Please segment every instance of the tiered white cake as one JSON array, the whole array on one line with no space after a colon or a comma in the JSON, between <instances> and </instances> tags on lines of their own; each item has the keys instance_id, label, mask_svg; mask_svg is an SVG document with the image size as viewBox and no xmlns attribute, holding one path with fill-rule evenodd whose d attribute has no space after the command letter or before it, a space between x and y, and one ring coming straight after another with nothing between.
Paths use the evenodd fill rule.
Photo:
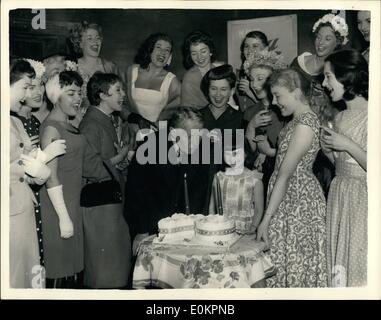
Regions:
<instances>
[{"instance_id":1,"label":"tiered white cake","mask_svg":"<svg viewBox=\"0 0 381 320\"><path fill-rule=\"evenodd\" d=\"M158 237L154 239L154 243L169 244L197 245L216 246L222 246L229 245L236 241L239 237L235 231L235 224L233 220L221 215L211 215L205 216L200 214L194 215L187 215L180 213L176 213L169 217L161 219L158 223L159 232Z\"/></svg>"},{"instance_id":2,"label":"tiered white cake","mask_svg":"<svg viewBox=\"0 0 381 320\"><path fill-rule=\"evenodd\" d=\"M234 220L228 218L222 215L209 215L204 218L199 220L195 222L195 237L200 241L210 243L228 243L236 239L235 226Z\"/></svg>"},{"instance_id":3,"label":"tiered white cake","mask_svg":"<svg viewBox=\"0 0 381 320\"><path fill-rule=\"evenodd\" d=\"M185 239L189 239L194 238L195 234L195 230L194 226L196 221L201 219L206 216L200 214L194 215L186 215L182 213L175 213L170 217L164 218L159 221L158 224L159 233L158 238L163 242L173 242L177 240L181 241Z\"/></svg>"}]
</instances>

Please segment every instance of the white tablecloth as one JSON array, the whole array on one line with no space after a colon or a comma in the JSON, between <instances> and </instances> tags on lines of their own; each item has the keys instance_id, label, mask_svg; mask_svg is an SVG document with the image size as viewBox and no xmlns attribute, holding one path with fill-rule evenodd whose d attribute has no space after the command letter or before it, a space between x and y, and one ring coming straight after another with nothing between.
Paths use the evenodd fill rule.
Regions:
<instances>
[{"instance_id":1,"label":"white tablecloth","mask_svg":"<svg viewBox=\"0 0 381 320\"><path fill-rule=\"evenodd\" d=\"M259 281L274 274L274 267L267 253L263 252L265 245L263 242L256 242L254 236L244 236L227 251L222 253L220 249L193 247L159 245L151 243L155 235L145 239L140 247L137 258L133 276L133 288L140 289L150 286L164 288L248 288L252 287Z\"/></svg>"}]
</instances>

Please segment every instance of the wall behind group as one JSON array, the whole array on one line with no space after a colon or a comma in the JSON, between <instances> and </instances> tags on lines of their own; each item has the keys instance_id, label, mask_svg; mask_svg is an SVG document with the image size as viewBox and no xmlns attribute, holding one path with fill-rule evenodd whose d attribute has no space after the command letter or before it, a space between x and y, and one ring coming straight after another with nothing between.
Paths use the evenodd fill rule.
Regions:
<instances>
[{"instance_id":1,"label":"wall behind group","mask_svg":"<svg viewBox=\"0 0 381 320\"><path fill-rule=\"evenodd\" d=\"M217 58L221 61L227 61L227 21L232 20L252 19L264 17L297 14L298 44L298 54L307 51L313 51L313 36L311 30L313 25L320 17L330 11L324 10L222 10L154 9L46 9L47 30L33 30L29 24L34 15L30 10L23 9L10 12L10 33L11 37L10 50L11 54L19 56L25 56L25 51L31 58L42 59L38 55L47 55L53 53L47 51L68 51L67 41L68 31L72 23L83 21L96 22L102 26L104 39L101 54L104 58L114 61L123 70L133 63L134 57L140 44L152 33L161 32L166 33L172 37L174 44L173 61L170 69L181 79L185 71L183 65L182 44L187 34L194 30L199 29L208 33L213 37L217 51ZM349 27L350 39L348 46L360 49L364 44L356 26L356 14L352 11L346 11L346 19ZM21 38L33 43L27 48L22 45L23 41L16 43L12 38ZM42 46L37 42L40 38L47 43Z\"/></svg>"}]
</instances>

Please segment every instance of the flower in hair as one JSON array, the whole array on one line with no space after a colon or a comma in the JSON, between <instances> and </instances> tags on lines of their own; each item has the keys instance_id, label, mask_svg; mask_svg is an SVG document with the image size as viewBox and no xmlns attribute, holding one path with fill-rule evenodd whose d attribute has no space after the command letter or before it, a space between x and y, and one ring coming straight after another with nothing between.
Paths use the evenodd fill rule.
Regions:
<instances>
[{"instance_id":1,"label":"flower in hair","mask_svg":"<svg viewBox=\"0 0 381 320\"><path fill-rule=\"evenodd\" d=\"M47 98L53 103L51 104L56 104L59 98L63 91L60 85L59 80L59 74L57 74L50 78L49 78L45 85L46 92Z\"/></svg>"},{"instance_id":2,"label":"flower in hair","mask_svg":"<svg viewBox=\"0 0 381 320\"><path fill-rule=\"evenodd\" d=\"M320 24L327 23L329 23L334 31L339 33L342 38L343 36L343 45L345 45L348 41L348 37L347 39L348 33L348 26L346 23L345 19L337 15L331 13L325 15L316 22L311 30L315 33Z\"/></svg>"},{"instance_id":3,"label":"flower in hair","mask_svg":"<svg viewBox=\"0 0 381 320\"><path fill-rule=\"evenodd\" d=\"M65 63L65 70L68 71L78 71L78 64L70 60L66 60Z\"/></svg>"},{"instance_id":4,"label":"flower in hair","mask_svg":"<svg viewBox=\"0 0 381 320\"><path fill-rule=\"evenodd\" d=\"M33 68L36 74L36 78L41 79L43 76L46 70L46 69L42 62L36 60L30 59L23 59L25 60L30 63L30 64Z\"/></svg>"}]
</instances>

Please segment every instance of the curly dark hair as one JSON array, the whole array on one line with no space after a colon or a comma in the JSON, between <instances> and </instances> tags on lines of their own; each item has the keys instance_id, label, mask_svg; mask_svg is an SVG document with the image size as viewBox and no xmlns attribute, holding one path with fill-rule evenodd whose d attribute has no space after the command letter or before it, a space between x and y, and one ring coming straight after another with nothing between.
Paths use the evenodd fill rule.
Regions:
<instances>
[{"instance_id":1,"label":"curly dark hair","mask_svg":"<svg viewBox=\"0 0 381 320\"><path fill-rule=\"evenodd\" d=\"M326 62L330 62L332 70L334 73L336 78L344 87L345 93L344 91L343 99L347 101L353 100L357 96L361 96L368 100L369 76L368 63L360 52L352 49L343 50L337 51L329 55L325 60Z\"/></svg>"},{"instance_id":2,"label":"curly dark hair","mask_svg":"<svg viewBox=\"0 0 381 320\"><path fill-rule=\"evenodd\" d=\"M80 43L84 32L89 29L93 29L97 31L98 32L101 39L103 39L102 29L98 24L94 23L88 23L87 21L83 21L83 22L75 24L70 30L70 34L69 38L73 45L73 47L74 51L78 54L82 54L82 51L80 47Z\"/></svg>"},{"instance_id":3,"label":"curly dark hair","mask_svg":"<svg viewBox=\"0 0 381 320\"><path fill-rule=\"evenodd\" d=\"M21 59L15 58L17 59L12 59L10 62L10 85L12 85L16 82L18 81L26 75L28 77L32 79L34 79L36 74L34 69L29 62L23 59Z\"/></svg>"},{"instance_id":4,"label":"curly dark hair","mask_svg":"<svg viewBox=\"0 0 381 320\"><path fill-rule=\"evenodd\" d=\"M211 54L211 62L215 62L216 56L215 58L216 52L214 44L212 37L208 34L202 31L198 30L191 32L186 38L184 42L183 47L184 65L186 69L190 69L194 64L194 63L191 57L190 49L191 45L196 45L202 43L208 46L209 49Z\"/></svg>"},{"instance_id":5,"label":"curly dark hair","mask_svg":"<svg viewBox=\"0 0 381 320\"><path fill-rule=\"evenodd\" d=\"M235 74L232 66L228 64L225 64L211 69L205 74L201 81L200 88L204 95L208 100L209 102L209 92L210 82L213 80L220 80L225 79L229 82L230 88L234 88L236 83L236 76Z\"/></svg>"},{"instance_id":6,"label":"curly dark hair","mask_svg":"<svg viewBox=\"0 0 381 320\"><path fill-rule=\"evenodd\" d=\"M319 24L315 31L316 32L313 32L314 37L316 38L319 31L322 27L327 27L331 28L331 29L334 33L337 40L337 45L335 49L336 50L341 49L343 45L344 37L340 35L340 33L334 30L334 29L331 24L332 23L326 22Z\"/></svg>"},{"instance_id":7,"label":"curly dark hair","mask_svg":"<svg viewBox=\"0 0 381 320\"><path fill-rule=\"evenodd\" d=\"M151 61L151 53L153 52L155 45L159 40L163 40L171 44L171 53L173 50L173 42L171 38L167 35L163 33L156 33L151 35L142 43L142 44L138 50L137 54L134 59L135 63L139 64L141 68L146 69Z\"/></svg>"}]
</instances>

